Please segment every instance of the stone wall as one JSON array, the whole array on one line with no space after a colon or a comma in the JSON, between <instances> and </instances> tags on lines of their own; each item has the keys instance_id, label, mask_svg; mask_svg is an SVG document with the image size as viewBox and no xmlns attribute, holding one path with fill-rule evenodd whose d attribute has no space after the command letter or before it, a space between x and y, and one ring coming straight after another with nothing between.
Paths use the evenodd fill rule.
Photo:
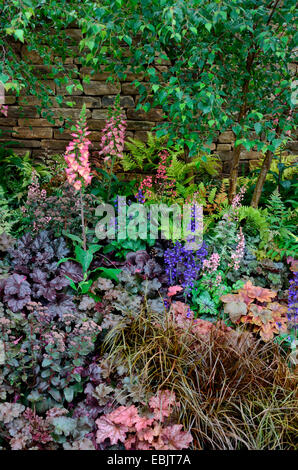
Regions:
<instances>
[{"instance_id":1,"label":"stone wall","mask_svg":"<svg viewBox=\"0 0 298 470\"><path fill-rule=\"evenodd\" d=\"M70 130L60 131L68 119L76 120L84 102L87 109L88 127L91 132L89 137L93 143L94 150L98 149L98 145L108 112L108 107L113 104L116 95L120 92L121 100L121 105L124 109L127 121L127 135L145 141L148 133L156 124L162 120L162 111L158 109L152 109L147 113L135 109L138 98L137 91L131 83L136 78L140 81L145 80L142 75L134 76L128 73L125 81L118 83L105 82L108 77L108 73L95 73L88 84L81 80L83 90L74 90L71 95L64 86L57 86L53 79L48 78L49 70L35 52L29 52L24 45L20 50L20 54L34 65L36 72L36 76L41 77L42 83L48 86L54 93L64 96L63 104L61 109L54 99L52 103L52 110L54 114L54 120L53 124L43 117L43 109L39 113L35 106L39 104L35 96L6 96L6 102L9 106L7 118L0 117L0 129L12 131L12 135L4 134L10 137L2 137L0 140L13 140L19 144L13 147L18 154L23 154L29 151L34 158L42 158L45 154L50 155L63 153L70 139ZM220 134L211 147L211 152L219 154L223 162L223 173L228 173L233 149L233 133L229 131ZM256 161L260 155L257 151L242 151L241 156L240 172L247 172L251 163ZM79 76L82 80L83 75L90 74L91 70L80 65L79 60L74 58L67 58L66 66L79 72ZM298 153L297 142L292 142L289 146L290 151ZM70 34L79 40L80 30L71 30ZM65 103L69 101L76 103L70 108ZM158 65L161 71L167 64ZM22 103L23 110L19 109Z\"/></svg>"}]
</instances>

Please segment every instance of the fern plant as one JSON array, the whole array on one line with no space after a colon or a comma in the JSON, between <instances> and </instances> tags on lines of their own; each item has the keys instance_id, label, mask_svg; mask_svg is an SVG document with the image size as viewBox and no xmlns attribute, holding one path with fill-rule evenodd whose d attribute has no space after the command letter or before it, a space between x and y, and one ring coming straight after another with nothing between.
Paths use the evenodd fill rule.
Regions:
<instances>
[{"instance_id":1,"label":"fern plant","mask_svg":"<svg viewBox=\"0 0 298 470\"><path fill-rule=\"evenodd\" d=\"M0 185L0 234L4 232L8 234L11 234L13 230L13 227L16 223L18 219L17 215L18 211L14 210L11 210L9 206L9 201L6 199L5 194L4 188Z\"/></svg>"},{"instance_id":2,"label":"fern plant","mask_svg":"<svg viewBox=\"0 0 298 470\"><path fill-rule=\"evenodd\" d=\"M221 168L221 161L217 155L205 155L199 154L192 158L191 162L185 163L181 158L181 154L175 154L172 159L168 168L167 173L169 177L177 181L187 183L187 179L185 182L186 175L192 172L199 174L197 175L207 174L212 177L217 176ZM193 178L191 176L190 180Z\"/></svg>"},{"instance_id":3,"label":"fern plant","mask_svg":"<svg viewBox=\"0 0 298 470\"><path fill-rule=\"evenodd\" d=\"M48 167L41 163L35 163L31 158L29 152L23 156L19 156L13 153L3 154L0 157L1 172L0 179L0 184L10 200L11 199L18 201L23 197L26 192L26 188L30 185L34 172L43 182L47 181L51 178L52 174Z\"/></svg>"},{"instance_id":4,"label":"fern plant","mask_svg":"<svg viewBox=\"0 0 298 470\"><path fill-rule=\"evenodd\" d=\"M273 247L268 251L268 255L273 259L281 259L286 256L298 257L298 239L295 233L297 233L298 212L297 207L294 211L286 207L280 196L278 189L276 189L271 195L267 205L268 211L268 221L272 235Z\"/></svg>"},{"instance_id":5,"label":"fern plant","mask_svg":"<svg viewBox=\"0 0 298 470\"><path fill-rule=\"evenodd\" d=\"M269 238L269 234L270 226L268 220L268 209L257 209L250 206L240 206L238 209L238 216L239 222L245 221L245 228L246 232L253 234L259 233L262 245L268 244Z\"/></svg>"},{"instance_id":6,"label":"fern plant","mask_svg":"<svg viewBox=\"0 0 298 470\"><path fill-rule=\"evenodd\" d=\"M217 176L221 168L221 161L217 155L206 155L199 154L192 159L190 163L185 163L184 158L184 151L176 146L167 147L167 137L157 137L149 132L148 135L148 140L146 143L139 140L130 138L126 143L129 152L125 153L122 162L123 167L125 171L137 170L141 170L145 173L154 170L158 163L158 155L160 151L165 150L169 153L167 174L169 178L186 185L193 179L191 178L186 179L186 175L193 171L199 174L207 174L210 176Z\"/></svg>"},{"instance_id":7,"label":"fern plant","mask_svg":"<svg viewBox=\"0 0 298 470\"><path fill-rule=\"evenodd\" d=\"M156 138L152 133L148 132L148 142L143 142L137 139L129 138L126 142L126 147L130 151L125 153L121 162L124 170L126 171L137 170L142 170L145 172L152 171L156 166L158 162L158 155L161 150L167 150L171 156L177 152L178 150L168 149L166 143L167 142L165 137Z\"/></svg>"}]
</instances>

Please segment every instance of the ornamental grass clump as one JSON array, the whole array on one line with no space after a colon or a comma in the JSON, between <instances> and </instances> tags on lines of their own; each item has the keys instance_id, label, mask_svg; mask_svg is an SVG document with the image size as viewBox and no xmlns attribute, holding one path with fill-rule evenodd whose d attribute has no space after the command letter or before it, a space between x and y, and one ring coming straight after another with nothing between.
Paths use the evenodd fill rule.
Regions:
<instances>
[{"instance_id":1,"label":"ornamental grass clump","mask_svg":"<svg viewBox=\"0 0 298 470\"><path fill-rule=\"evenodd\" d=\"M194 438L194 448L199 449L218 449L223 450L246 449L295 449L295 431L298 407L297 396L297 378L291 376L286 361L277 345L272 342L264 343L240 329L236 331L219 322L215 324L200 319L194 320L186 305L181 302L172 303L171 310L163 315L152 313L144 306L137 317L126 318L116 326L106 335L105 348L109 353L109 360L116 367L125 366L131 374L136 376L145 393L151 394L164 389L172 391L181 405L178 422L191 431Z\"/></svg>"}]
</instances>

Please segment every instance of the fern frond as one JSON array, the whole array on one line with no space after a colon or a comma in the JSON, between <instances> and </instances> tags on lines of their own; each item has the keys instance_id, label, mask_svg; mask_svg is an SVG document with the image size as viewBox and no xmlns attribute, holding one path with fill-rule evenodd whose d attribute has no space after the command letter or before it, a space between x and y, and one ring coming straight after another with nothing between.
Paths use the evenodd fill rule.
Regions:
<instances>
[{"instance_id":1,"label":"fern frond","mask_svg":"<svg viewBox=\"0 0 298 470\"><path fill-rule=\"evenodd\" d=\"M215 186L211 191L208 197L208 201L209 203L213 203L214 201L215 196L217 192L217 188Z\"/></svg>"},{"instance_id":2,"label":"fern frond","mask_svg":"<svg viewBox=\"0 0 298 470\"><path fill-rule=\"evenodd\" d=\"M266 243L269 241L269 237L270 227L268 220L268 211L265 209L257 209L250 206L240 206L238 209L238 218L240 222L244 220L246 221L246 225L248 229L252 229L254 232L258 232L262 241Z\"/></svg>"}]
</instances>

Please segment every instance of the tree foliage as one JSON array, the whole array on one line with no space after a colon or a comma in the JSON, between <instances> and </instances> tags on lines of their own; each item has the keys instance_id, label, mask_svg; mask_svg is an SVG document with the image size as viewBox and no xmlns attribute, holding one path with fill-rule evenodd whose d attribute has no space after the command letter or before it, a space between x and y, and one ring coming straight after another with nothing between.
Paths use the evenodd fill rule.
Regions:
<instances>
[{"instance_id":1,"label":"tree foliage","mask_svg":"<svg viewBox=\"0 0 298 470\"><path fill-rule=\"evenodd\" d=\"M295 28L296 2L292 0L203 0L103 0L99 1L31 0L14 0L11 4L1 0L2 8L0 26L4 35L0 42L6 59L0 70L0 78L7 88L13 87L17 89L33 81L29 71L17 57L9 43L11 37L37 51L42 55L45 63L50 63L50 53L60 54L62 60L55 71L59 73L63 67L63 58L69 52L66 29L73 21L81 28L83 35L80 45L81 62L95 70L104 69L111 71L111 78L126 80L128 71L144 77L132 81L140 94L139 107L146 111L153 107L161 107L166 120L158 125L157 136L167 135L170 145L174 141L185 147L187 155L192 156L212 143L218 133L231 128L236 138L230 178L230 199L235 193L241 151L274 152L288 136L295 123L295 116L290 114L294 107L296 90L289 66L297 39ZM73 87L81 84L74 82Z\"/></svg>"}]
</instances>

